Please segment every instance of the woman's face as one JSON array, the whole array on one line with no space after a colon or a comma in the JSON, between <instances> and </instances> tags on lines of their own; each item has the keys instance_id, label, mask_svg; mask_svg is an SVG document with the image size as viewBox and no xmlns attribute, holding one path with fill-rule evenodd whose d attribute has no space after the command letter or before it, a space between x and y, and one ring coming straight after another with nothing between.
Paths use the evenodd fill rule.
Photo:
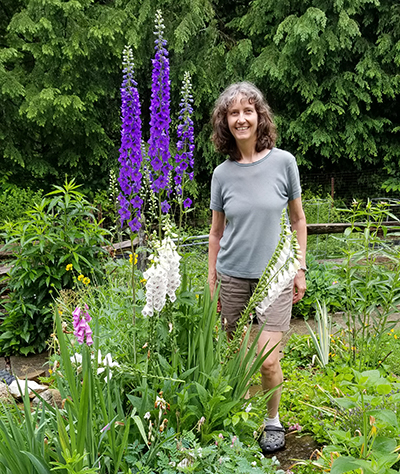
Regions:
<instances>
[{"instance_id":1,"label":"woman's face","mask_svg":"<svg viewBox=\"0 0 400 474\"><path fill-rule=\"evenodd\" d=\"M227 115L228 126L230 131L237 142L256 141L257 136L258 116L254 104L250 104L247 98L241 94L239 94L228 110Z\"/></svg>"}]
</instances>

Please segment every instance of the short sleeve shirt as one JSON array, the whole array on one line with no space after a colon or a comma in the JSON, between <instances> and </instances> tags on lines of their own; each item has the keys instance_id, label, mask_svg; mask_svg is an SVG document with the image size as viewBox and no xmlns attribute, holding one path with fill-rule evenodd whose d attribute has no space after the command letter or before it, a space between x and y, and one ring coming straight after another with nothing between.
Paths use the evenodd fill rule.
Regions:
<instances>
[{"instance_id":1,"label":"short sleeve shirt","mask_svg":"<svg viewBox=\"0 0 400 474\"><path fill-rule=\"evenodd\" d=\"M273 148L266 156L253 163L243 163L227 160L214 170L211 187L211 198L210 209L225 213L227 223L220 244L217 260L217 271L223 274L239 278L260 278L278 243L281 229L280 225L282 213L287 207L289 201L300 197L301 191L299 173L296 161L293 155L281 149Z\"/></svg>"}]
</instances>

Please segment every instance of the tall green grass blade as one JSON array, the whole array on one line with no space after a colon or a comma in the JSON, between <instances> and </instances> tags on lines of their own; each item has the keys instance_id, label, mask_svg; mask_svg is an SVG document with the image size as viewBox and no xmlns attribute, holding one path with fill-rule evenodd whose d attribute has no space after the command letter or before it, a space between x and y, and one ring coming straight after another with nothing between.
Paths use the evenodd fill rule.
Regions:
<instances>
[{"instance_id":1,"label":"tall green grass blade","mask_svg":"<svg viewBox=\"0 0 400 474\"><path fill-rule=\"evenodd\" d=\"M128 439L130 428L130 420L129 418L125 420L125 422L122 441L118 444L118 453L117 458L115 464L115 474L117 474L120 472L119 469L125 449L128 443Z\"/></svg>"},{"instance_id":2,"label":"tall green grass blade","mask_svg":"<svg viewBox=\"0 0 400 474\"><path fill-rule=\"evenodd\" d=\"M83 380L81 395L79 402L78 418L77 435L77 450L78 454L84 454L85 441L86 441L88 425L89 413L88 409L89 407L89 373L85 373ZM74 430L74 425L70 426L70 430Z\"/></svg>"},{"instance_id":3,"label":"tall green grass blade","mask_svg":"<svg viewBox=\"0 0 400 474\"><path fill-rule=\"evenodd\" d=\"M50 469L48 468L44 462L32 453L25 451L21 451L21 453L27 456L30 460L35 468L37 474L52 474Z\"/></svg>"},{"instance_id":4,"label":"tall green grass blade","mask_svg":"<svg viewBox=\"0 0 400 474\"><path fill-rule=\"evenodd\" d=\"M60 318L58 311L55 311L55 317L57 334L60 347L61 359L62 359L63 367L70 392L73 400L78 406L79 400L79 396L77 387L75 374L72 365L69 355L69 352L65 341Z\"/></svg>"}]
</instances>

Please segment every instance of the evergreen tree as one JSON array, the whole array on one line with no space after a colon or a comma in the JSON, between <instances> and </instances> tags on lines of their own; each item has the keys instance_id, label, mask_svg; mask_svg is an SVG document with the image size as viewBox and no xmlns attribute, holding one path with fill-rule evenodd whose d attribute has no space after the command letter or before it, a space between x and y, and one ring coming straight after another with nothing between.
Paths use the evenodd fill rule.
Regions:
<instances>
[{"instance_id":1,"label":"evergreen tree","mask_svg":"<svg viewBox=\"0 0 400 474\"><path fill-rule=\"evenodd\" d=\"M293 151L299 159L300 163L310 168L329 168L333 162L342 167L386 166L388 171L398 168L400 156L399 137L400 82L399 77L400 53L400 5L390 0L360 0L328 2L324 0L277 2L270 0L255 0L246 16L233 21L232 25L240 29L251 42L253 56L249 54L249 78L257 83L264 89L273 109L276 113L283 147Z\"/></svg>"},{"instance_id":2,"label":"evergreen tree","mask_svg":"<svg viewBox=\"0 0 400 474\"><path fill-rule=\"evenodd\" d=\"M149 119L151 64L153 53L153 24L156 9L163 11L170 54L172 130L176 127L180 85L185 71L189 71L193 81L196 148L196 180L208 195L210 172L223 158L215 154L210 141L210 116L215 99L228 84L241 80L251 80L263 90L275 113L280 135L279 145L293 152L303 166L312 169L382 167L395 177L400 164L399 121L400 6L390 0L354 0L350 1L302 0L281 1L265 0L157 0L0 0L0 167L12 182L28 184L33 180L44 189L68 173L94 187L107 183L109 168L116 166L120 139L120 88L122 51L125 44L132 46L139 92L142 101L143 139L149 139Z\"/></svg>"}]
</instances>

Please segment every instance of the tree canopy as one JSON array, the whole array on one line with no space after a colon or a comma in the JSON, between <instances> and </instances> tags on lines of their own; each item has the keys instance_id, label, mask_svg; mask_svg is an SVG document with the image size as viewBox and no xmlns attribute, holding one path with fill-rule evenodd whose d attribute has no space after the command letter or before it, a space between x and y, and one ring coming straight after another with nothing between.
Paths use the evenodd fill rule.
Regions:
<instances>
[{"instance_id":1,"label":"tree canopy","mask_svg":"<svg viewBox=\"0 0 400 474\"><path fill-rule=\"evenodd\" d=\"M144 120L144 138L148 137L148 115L155 9L163 10L170 56L172 112L177 114L181 81L185 70L191 73L193 80L196 138L196 173L201 182L208 182L210 171L222 158L216 155L210 142L210 115L215 99L230 82L249 79L262 89L274 110L280 137L278 145L293 152L304 169L332 169L336 167L358 169L374 166L385 169L396 179L400 163L399 124L400 4L390 0L279 0L185 0L178 2L166 0L0 0L0 166L11 182L33 183L44 188L70 174L93 187L104 185L108 178L108 170L116 166L120 136L120 94L122 49L126 43L132 46Z\"/></svg>"}]
</instances>

